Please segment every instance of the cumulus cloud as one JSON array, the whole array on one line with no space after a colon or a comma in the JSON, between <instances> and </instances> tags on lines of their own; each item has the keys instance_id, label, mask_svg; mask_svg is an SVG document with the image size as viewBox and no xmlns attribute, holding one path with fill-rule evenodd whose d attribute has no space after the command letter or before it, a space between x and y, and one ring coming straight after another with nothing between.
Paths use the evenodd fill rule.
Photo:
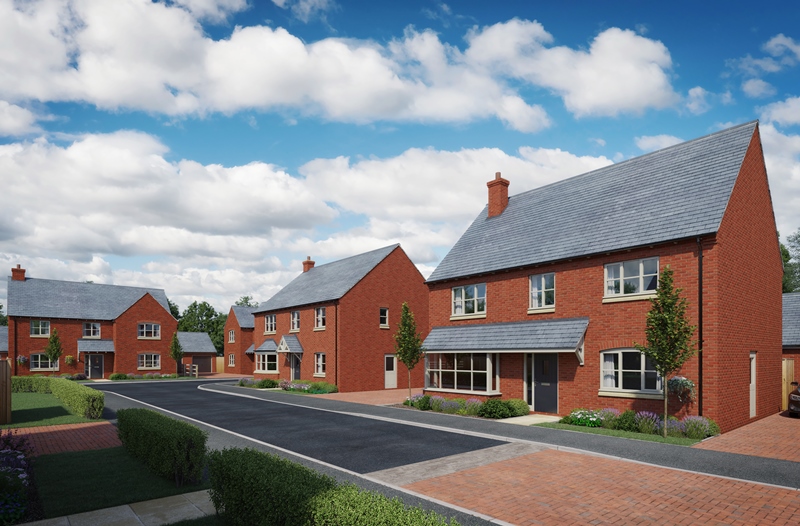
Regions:
<instances>
[{"instance_id":1,"label":"cumulus cloud","mask_svg":"<svg viewBox=\"0 0 800 526\"><path fill-rule=\"evenodd\" d=\"M636 146L644 152L649 152L662 149L685 141L682 139L671 135L661 134L663 135L651 136L639 136L634 139Z\"/></svg>"},{"instance_id":2,"label":"cumulus cloud","mask_svg":"<svg viewBox=\"0 0 800 526\"><path fill-rule=\"evenodd\" d=\"M217 23L225 22L230 15L243 10L247 8L247 0L172 0L175 5L181 6L188 10L195 18L212 22Z\"/></svg>"},{"instance_id":3,"label":"cumulus cloud","mask_svg":"<svg viewBox=\"0 0 800 526\"><path fill-rule=\"evenodd\" d=\"M710 94L708 91L703 88L698 86L690 89L688 95L686 102L686 108L693 114L698 115L706 112L711 108L709 101L707 100Z\"/></svg>"},{"instance_id":4,"label":"cumulus cloud","mask_svg":"<svg viewBox=\"0 0 800 526\"><path fill-rule=\"evenodd\" d=\"M0 136L16 136L23 135L37 131L40 129L36 125L36 117L33 113L26 109L16 105L10 104L6 101L0 100Z\"/></svg>"},{"instance_id":5,"label":"cumulus cloud","mask_svg":"<svg viewBox=\"0 0 800 526\"><path fill-rule=\"evenodd\" d=\"M775 213L778 230L785 235L797 231L800 226L797 212L800 208L800 135L783 133L769 123L760 125L760 130Z\"/></svg>"},{"instance_id":6,"label":"cumulus cloud","mask_svg":"<svg viewBox=\"0 0 800 526\"><path fill-rule=\"evenodd\" d=\"M800 97L790 97L782 101L773 103L761 108L761 119L766 122L771 123L776 123L781 125L788 126L800 124Z\"/></svg>"},{"instance_id":7,"label":"cumulus cloud","mask_svg":"<svg viewBox=\"0 0 800 526\"><path fill-rule=\"evenodd\" d=\"M771 96L776 93L776 89L769 83L760 79L748 79L742 83L742 90L749 98L759 98Z\"/></svg>"}]
</instances>

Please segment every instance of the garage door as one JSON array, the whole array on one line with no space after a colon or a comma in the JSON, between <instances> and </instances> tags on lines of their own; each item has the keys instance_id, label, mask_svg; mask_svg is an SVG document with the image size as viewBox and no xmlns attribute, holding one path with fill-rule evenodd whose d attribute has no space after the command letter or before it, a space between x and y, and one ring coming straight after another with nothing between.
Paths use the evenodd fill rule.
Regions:
<instances>
[{"instance_id":1,"label":"garage door","mask_svg":"<svg viewBox=\"0 0 800 526\"><path fill-rule=\"evenodd\" d=\"M195 355L192 359L192 363L198 366L198 373L212 373L212 357L208 356L199 357Z\"/></svg>"}]
</instances>

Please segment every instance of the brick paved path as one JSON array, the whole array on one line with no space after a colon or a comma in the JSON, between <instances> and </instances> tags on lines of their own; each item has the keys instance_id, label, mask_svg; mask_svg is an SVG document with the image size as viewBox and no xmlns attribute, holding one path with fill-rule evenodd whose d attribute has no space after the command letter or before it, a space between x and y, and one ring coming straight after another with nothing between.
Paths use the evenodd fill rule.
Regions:
<instances>
[{"instance_id":1,"label":"brick paved path","mask_svg":"<svg viewBox=\"0 0 800 526\"><path fill-rule=\"evenodd\" d=\"M778 413L745 426L705 441L692 447L703 449L800 462L800 418L791 418Z\"/></svg>"},{"instance_id":2,"label":"brick paved path","mask_svg":"<svg viewBox=\"0 0 800 526\"><path fill-rule=\"evenodd\" d=\"M34 456L65 452L90 450L117 447L122 445L117 435L117 428L107 421L99 421L90 423L18 428L12 430L14 434L25 435L34 449Z\"/></svg>"},{"instance_id":3,"label":"brick paved path","mask_svg":"<svg viewBox=\"0 0 800 526\"><path fill-rule=\"evenodd\" d=\"M518 525L557 524L633 524L644 523L667 524L800 524L800 493L791 490L656 467L636 463L552 450L540 452L406 485L408 489Z\"/></svg>"}]
</instances>

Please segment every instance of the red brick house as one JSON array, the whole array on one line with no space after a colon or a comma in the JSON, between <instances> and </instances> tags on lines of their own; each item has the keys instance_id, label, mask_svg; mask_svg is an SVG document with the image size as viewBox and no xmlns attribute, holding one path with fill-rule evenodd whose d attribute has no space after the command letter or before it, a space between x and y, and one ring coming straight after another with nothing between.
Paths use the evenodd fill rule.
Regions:
<instances>
[{"instance_id":1,"label":"red brick house","mask_svg":"<svg viewBox=\"0 0 800 526\"><path fill-rule=\"evenodd\" d=\"M25 276L25 270L17 265L8 281L8 356L12 363L12 375L84 373L90 378L105 378L116 372L129 374L162 373L176 373L176 363L168 356L172 336L177 330L177 320L171 315L165 293L162 289L155 289L31 278ZM209 360L207 346L191 333L179 333L179 338L184 348L184 363L201 363L204 370ZM51 332L57 329L62 347L62 357L55 363L50 363L43 352Z\"/></svg>"},{"instance_id":2,"label":"red brick house","mask_svg":"<svg viewBox=\"0 0 800 526\"><path fill-rule=\"evenodd\" d=\"M253 373L255 366L255 358L253 342L254 322L253 312L257 307L247 307L234 305L230 309L224 329L224 372L249 375Z\"/></svg>"},{"instance_id":3,"label":"red brick house","mask_svg":"<svg viewBox=\"0 0 800 526\"><path fill-rule=\"evenodd\" d=\"M254 310L254 334L255 378L318 380L336 384L341 392L346 392L401 388L407 385L407 369L394 356L394 335L398 326L402 303L407 302L415 317L418 329L423 335L427 333L428 292L423 277L399 245L393 245L316 267L310 259L303 262L303 272L269 300ZM420 363L412 372L413 385L421 388L423 381L423 368ZM243 353L236 356L235 360L244 359Z\"/></svg>"},{"instance_id":4,"label":"red brick house","mask_svg":"<svg viewBox=\"0 0 800 526\"><path fill-rule=\"evenodd\" d=\"M662 268L671 266L676 284L690 304L688 313L703 350L684 365L681 373L697 383L698 398L694 403L670 407L673 414L701 414L716 420L725 432L781 410L781 258L757 121L751 122L533 190L508 197L509 182L498 175L489 184L489 203L428 279L430 294L429 322L432 329L426 339L426 391L432 394L526 399L534 411L563 414L580 407L660 411L663 406L661 380L633 344L645 342L645 320Z\"/></svg>"}]
</instances>

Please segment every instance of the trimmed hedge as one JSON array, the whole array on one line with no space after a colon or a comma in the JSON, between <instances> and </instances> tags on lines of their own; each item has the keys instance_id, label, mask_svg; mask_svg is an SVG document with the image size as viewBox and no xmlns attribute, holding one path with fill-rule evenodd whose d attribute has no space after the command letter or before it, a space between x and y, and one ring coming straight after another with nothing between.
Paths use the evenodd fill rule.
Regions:
<instances>
[{"instance_id":1,"label":"trimmed hedge","mask_svg":"<svg viewBox=\"0 0 800 526\"><path fill-rule=\"evenodd\" d=\"M188 423L168 417L149 409L132 408L117 410L119 437L129 454L143 462L156 475L175 481L176 487L180 487L185 483L199 482L205 465L207 433Z\"/></svg>"},{"instance_id":2,"label":"trimmed hedge","mask_svg":"<svg viewBox=\"0 0 800 526\"><path fill-rule=\"evenodd\" d=\"M369 526L377 524L389 526L402 525L443 526L449 523L442 516L415 508L409 508L397 499L391 499L379 494L363 491L352 485L339 486L333 478L277 456L249 449L227 449L210 453L210 494L212 502L227 524L246 526L254 525L311 526ZM459 524L453 520L448 524L455 526Z\"/></svg>"},{"instance_id":3,"label":"trimmed hedge","mask_svg":"<svg viewBox=\"0 0 800 526\"><path fill-rule=\"evenodd\" d=\"M25 376L12 377L12 392L24 393L24 392L53 394L58 399L73 413L84 418L95 419L101 418L104 407L104 393L64 378L54 377Z\"/></svg>"}]
</instances>

